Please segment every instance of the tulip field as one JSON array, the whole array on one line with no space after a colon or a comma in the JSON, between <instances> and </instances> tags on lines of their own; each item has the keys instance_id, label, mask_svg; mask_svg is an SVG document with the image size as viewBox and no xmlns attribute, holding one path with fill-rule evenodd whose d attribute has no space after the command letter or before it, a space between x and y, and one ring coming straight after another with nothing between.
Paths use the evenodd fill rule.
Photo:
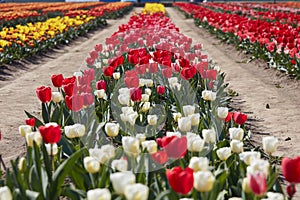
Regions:
<instances>
[{"instance_id":1,"label":"tulip field","mask_svg":"<svg viewBox=\"0 0 300 200\"><path fill-rule=\"evenodd\" d=\"M129 12L128 21L122 24L101 42L92 47L84 62L84 67L68 76L52 70L47 83L39 85L34 92L40 108L38 112L24 108L26 116L18 128L20 139L25 141L24 152L15 159L11 160L9 166L0 158L0 200L22 199L51 200L57 199L118 200L259 200L274 200L297 199L296 186L300 181L300 157L281 157L276 154L280 139L272 135L264 135L258 145L254 143L249 125L251 117L248 113L233 106L225 74L221 69L222 63L217 64L204 53L205 47L183 33L169 15L165 5L157 3L146 3L143 8L134 8L132 3L119 2L115 3L92 2L88 3L10 3L0 4L1 28L0 37L0 62L2 66L27 59L34 55L68 44L80 36L107 28L107 19L119 19ZM300 38L299 33L300 3L280 3L276 5L265 3L203 3L199 4L173 3L173 9L194 20L193 29L201 26L228 44L233 44L253 59L263 59L269 66L284 72L290 79L300 79ZM9 136L1 137L0 131L0 140L5 141Z\"/></svg>"}]
</instances>

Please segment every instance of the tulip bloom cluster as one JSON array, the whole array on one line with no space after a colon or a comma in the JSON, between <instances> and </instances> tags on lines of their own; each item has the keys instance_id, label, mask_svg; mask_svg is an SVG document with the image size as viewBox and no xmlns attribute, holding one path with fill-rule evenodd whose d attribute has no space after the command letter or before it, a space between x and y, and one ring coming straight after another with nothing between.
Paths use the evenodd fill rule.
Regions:
<instances>
[{"instance_id":1,"label":"tulip bloom cluster","mask_svg":"<svg viewBox=\"0 0 300 200\"><path fill-rule=\"evenodd\" d=\"M224 77L208 60L206 55L202 55L201 44L192 45L192 40L180 33L178 28L163 13L147 14L140 13L132 16L127 24L121 25L118 31L106 40L105 45L97 44L86 59L89 68L80 72L75 72L74 76L66 78L61 74L55 74L50 78L57 91L45 86L37 88L36 93L42 104L42 121L28 113L29 119L19 129L22 136L26 137L29 150L28 156L13 163L15 171L7 175L12 181L8 188L0 188L8 195L26 195L26 190L20 182L37 185L48 184L49 191L44 192L43 188L31 187L34 192L39 192L43 197L48 196L55 200L60 196L93 199L111 199L124 198L129 200L190 198L195 199L213 199L245 196L248 199L265 197L272 199L274 195L283 196L274 189L267 189L280 184L275 169L271 168L270 163L262 158L261 153L243 147L248 135L244 126L248 116L243 113L229 110L223 84ZM271 157L276 150L278 139L266 136L263 140L263 149ZM40 178L34 183L25 175L32 173ZM35 167L40 167L43 172L39 174ZM293 178L290 179L295 184L298 180ZM47 160L47 151L51 159ZM16 181L13 177L19 177Z\"/></svg>"}]
</instances>

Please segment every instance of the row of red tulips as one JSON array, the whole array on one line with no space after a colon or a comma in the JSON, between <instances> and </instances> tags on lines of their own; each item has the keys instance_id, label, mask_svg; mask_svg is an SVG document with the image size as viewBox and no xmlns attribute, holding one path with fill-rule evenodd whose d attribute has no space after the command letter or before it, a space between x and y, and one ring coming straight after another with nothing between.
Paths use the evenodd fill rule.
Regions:
<instances>
[{"instance_id":1,"label":"row of red tulips","mask_svg":"<svg viewBox=\"0 0 300 200\"><path fill-rule=\"evenodd\" d=\"M196 25L205 27L212 33L216 34L219 38L228 43L234 43L238 48L243 49L244 52L252 55L251 59L260 58L268 61L270 66L278 69L299 79L300 77L300 65L299 61L300 56L299 52L300 46L300 39L299 35L300 27L294 27L288 24L283 24L279 22L268 22L260 19L254 20L235 14L217 12L200 5L191 5L187 3L175 3L174 5L178 7L185 12L187 16L192 16L195 20Z\"/></svg>"}]
</instances>

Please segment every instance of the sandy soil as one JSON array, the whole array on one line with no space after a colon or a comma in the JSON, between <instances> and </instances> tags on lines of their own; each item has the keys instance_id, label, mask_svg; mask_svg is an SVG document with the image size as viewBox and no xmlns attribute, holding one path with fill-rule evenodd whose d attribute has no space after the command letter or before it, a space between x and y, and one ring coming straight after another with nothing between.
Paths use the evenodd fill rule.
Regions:
<instances>
[{"instance_id":1,"label":"sandy soil","mask_svg":"<svg viewBox=\"0 0 300 200\"><path fill-rule=\"evenodd\" d=\"M287 156L292 157L300 154L300 82L290 79L282 73L272 69L267 68L266 64L262 62L256 61L249 63L243 62L248 59L241 53L235 50L234 46L228 45L220 44L219 40L205 31L204 29L196 28L192 19L185 19L184 15L177 10L171 8L167 8L167 12L173 21L179 28L182 33L192 38L194 43L202 43L204 46L204 54L207 54L216 64L220 66L221 70L226 73L226 80L229 84L229 88L237 92L238 96L233 98L232 105L235 109L239 109L248 114L249 118L247 126L252 130L254 140L260 145L261 137L265 135L272 135L278 137L280 142L278 149L277 155L282 156ZM269 109L267 107L268 103Z\"/></svg>"},{"instance_id":2,"label":"sandy soil","mask_svg":"<svg viewBox=\"0 0 300 200\"><path fill-rule=\"evenodd\" d=\"M118 26L128 21L131 14L127 14L124 18L116 20L108 20L108 26L94 33L87 38L79 38L68 46L63 47L42 57L38 57L33 60L11 68L5 71L14 75L0 78L0 126L3 138L0 144L0 154L2 153L3 158L6 163L20 155L25 151L24 139L19 134L18 129L19 125L25 124L24 120L28 117L24 114L24 110L28 111L33 114L39 115L41 106L39 101L36 96L35 89L43 85L52 86L50 78L52 74L62 73L66 77L72 76L75 71L79 71L84 66L85 60L88 54L93 48L95 44L104 43L106 37L111 35L118 30Z\"/></svg>"}]
</instances>

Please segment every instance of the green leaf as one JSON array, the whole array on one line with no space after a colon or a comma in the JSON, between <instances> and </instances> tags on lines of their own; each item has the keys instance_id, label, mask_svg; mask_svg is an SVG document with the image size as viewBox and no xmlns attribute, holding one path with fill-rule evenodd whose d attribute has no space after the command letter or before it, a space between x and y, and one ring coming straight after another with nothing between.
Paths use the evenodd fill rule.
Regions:
<instances>
[{"instance_id":1,"label":"green leaf","mask_svg":"<svg viewBox=\"0 0 300 200\"><path fill-rule=\"evenodd\" d=\"M165 191L159 194L155 199L156 200L161 200L165 198L163 197L171 196L173 192L172 190L165 190Z\"/></svg>"},{"instance_id":2,"label":"green leaf","mask_svg":"<svg viewBox=\"0 0 300 200\"><path fill-rule=\"evenodd\" d=\"M42 103L42 116L43 120L45 123L49 123L50 121L49 116L49 112L47 107L45 103Z\"/></svg>"},{"instance_id":3,"label":"green leaf","mask_svg":"<svg viewBox=\"0 0 300 200\"><path fill-rule=\"evenodd\" d=\"M60 108L57 106L56 106L51 117L51 122L55 122L59 124L61 124L59 122L60 116L61 118Z\"/></svg>"},{"instance_id":4,"label":"green leaf","mask_svg":"<svg viewBox=\"0 0 300 200\"><path fill-rule=\"evenodd\" d=\"M24 111L28 118L35 118L35 126L37 127L42 126L45 124L42 122L36 117L32 115L25 110L26 111Z\"/></svg>"}]
</instances>

